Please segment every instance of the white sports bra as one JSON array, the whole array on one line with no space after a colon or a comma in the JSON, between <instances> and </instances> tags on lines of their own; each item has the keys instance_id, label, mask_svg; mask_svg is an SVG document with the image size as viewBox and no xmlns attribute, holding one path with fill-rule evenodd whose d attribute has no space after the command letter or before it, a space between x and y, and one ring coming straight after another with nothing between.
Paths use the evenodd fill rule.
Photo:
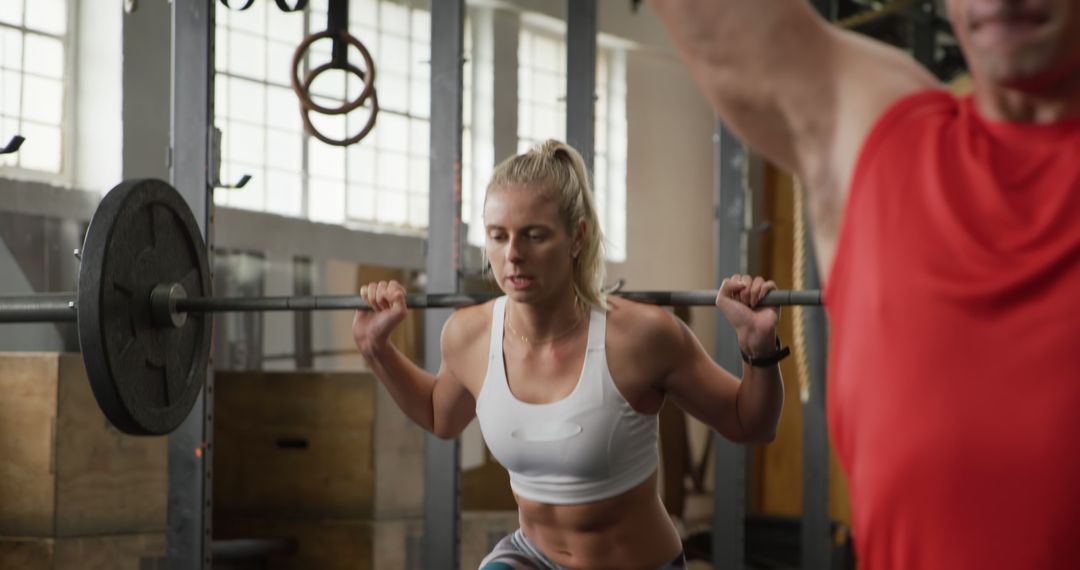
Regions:
<instances>
[{"instance_id":1,"label":"white sports bra","mask_svg":"<svg viewBox=\"0 0 1080 570\"><path fill-rule=\"evenodd\" d=\"M590 316L586 356L578 383L570 395L561 400L546 404L533 404L520 401L512 393L507 382L502 345L506 297L500 297L494 304L488 368L476 405L476 413L486 444L496 459L509 471L512 491L527 500L551 504L580 504L612 497L634 488L656 471L658 463L658 415L639 413L628 404L616 388L608 369L605 350L606 313L594 307Z\"/></svg>"}]
</instances>

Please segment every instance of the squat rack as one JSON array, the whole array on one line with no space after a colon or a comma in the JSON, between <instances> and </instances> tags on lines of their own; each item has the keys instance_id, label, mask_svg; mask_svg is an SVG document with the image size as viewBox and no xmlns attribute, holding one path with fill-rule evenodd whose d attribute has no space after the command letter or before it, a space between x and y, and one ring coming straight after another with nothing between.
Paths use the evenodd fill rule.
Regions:
<instances>
[{"instance_id":1,"label":"squat rack","mask_svg":"<svg viewBox=\"0 0 1080 570\"><path fill-rule=\"evenodd\" d=\"M429 293L457 293L460 272L461 146L464 0L431 1L431 90L430 187L427 276ZM215 0L172 0L170 179L194 212L208 244L212 245L210 155L213 126L214 22ZM169 436L167 567L171 570L207 569L211 563L212 464L213 452L213 369L195 407L180 429ZM828 442L824 424L824 316L820 309L811 309L811 340L811 404L804 409L805 467L802 543L803 568L829 568L828 475ZM422 568L457 568L461 506L459 443L428 436L425 445L425 529ZM597 18L597 0L567 0L567 141L581 152L591 170L593 157ZM716 136L715 237L717 241L717 286L722 276L745 270L743 252L745 199L742 177L748 162L747 152L719 122ZM715 443L715 511L713 527L713 561L716 568L744 568L743 529L745 514L745 449L718 438ZM427 369L438 369L438 336L450 310L425 311ZM717 327L717 362L730 369L738 369L739 357L732 331L721 322ZM812 0L825 14L833 13L835 0Z\"/></svg>"}]
</instances>

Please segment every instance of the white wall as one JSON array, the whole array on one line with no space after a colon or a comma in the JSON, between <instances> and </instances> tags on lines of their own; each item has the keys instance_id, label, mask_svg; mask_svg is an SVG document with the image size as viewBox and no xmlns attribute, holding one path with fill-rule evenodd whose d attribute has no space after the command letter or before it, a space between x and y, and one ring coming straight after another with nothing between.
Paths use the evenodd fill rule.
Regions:
<instances>
[{"instance_id":1,"label":"white wall","mask_svg":"<svg viewBox=\"0 0 1080 570\"><path fill-rule=\"evenodd\" d=\"M611 278L626 278L626 289L641 290L709 289L715 287L712 228L713 220L713 113L682 67L665 57L636 53L628 58L627 83L628 142L627 223L628 255L626 263L608 265ZM692 309L692 328L708 351L712 352L715 310L707 307Z\"/></svg>"}]
</instances>

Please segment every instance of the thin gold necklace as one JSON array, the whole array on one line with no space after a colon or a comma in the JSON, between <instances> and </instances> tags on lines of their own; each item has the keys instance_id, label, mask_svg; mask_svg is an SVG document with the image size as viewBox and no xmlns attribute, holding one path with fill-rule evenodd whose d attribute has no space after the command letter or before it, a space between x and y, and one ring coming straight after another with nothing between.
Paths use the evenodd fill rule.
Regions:
<instances>
[{"instance_id":1,"label":"thin gold necklace","mask_svg":"<svg viewBox=\"0 0 1080 570\"><path fill-rule=\"evenodd\" d=\"M578 317L570 328L558 334L546 339L538 340L531 340L526 336L517 331L512 324L508 314L505 322L513 334L520 338L523 343L530 345L540 345L550 343L566 336L577 329L583 320L579 312Z\"/></svg>"}]
</instances>

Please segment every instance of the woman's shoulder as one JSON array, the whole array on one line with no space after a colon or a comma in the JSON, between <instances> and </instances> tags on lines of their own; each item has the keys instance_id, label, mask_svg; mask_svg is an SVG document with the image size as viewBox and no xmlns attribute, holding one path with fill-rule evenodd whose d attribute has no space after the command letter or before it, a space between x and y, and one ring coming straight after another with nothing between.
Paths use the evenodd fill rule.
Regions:
<instances>
[{"instance_id":1,"label":"woman's shoulder","mask_svg":"<svg viewBox=\"0 0 1080 570\"><path fill-rule=\"evenodd\" d=\"M487 337L490 330L495 299L481 304L460 308L454 311L446 323L443 330L443 342L463 346Z\"/></svg>"},{"instance_id":2,"label":"woman's shoulder","mask_svg":"<svg viewBox=\"0 0 1080 570\"><path fill-rule=\"evenodd\" d=\"M634 344L638 342L655 342L678 334L678 324L676 316L663 307L655 305L632 301L613 295L607 298L608 307L607 316L609 333L613 333L618 337Z\"/></svg>"}]
</instances>

